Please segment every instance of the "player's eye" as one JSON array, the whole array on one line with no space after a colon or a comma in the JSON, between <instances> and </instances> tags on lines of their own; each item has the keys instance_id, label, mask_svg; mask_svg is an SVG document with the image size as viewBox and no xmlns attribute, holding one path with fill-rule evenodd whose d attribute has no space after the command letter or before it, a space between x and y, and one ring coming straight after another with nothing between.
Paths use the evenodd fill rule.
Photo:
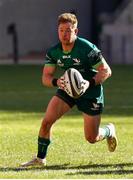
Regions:
<instances>
[{"instance_id":1,"label":"player's eye","mask_svg":"<svg viewBox=\"0 0 133 180\"><path fill-rule=\"evenodd\" d=\"M61 29L59 31L61 32L65 31Z\"/></svg>"},{"instance_id":2,"label":"player's eye","mask_svg":"<svg viewBox=\"0 0 133 180\"><path fill-rule=\"evenodd\" d=\"M66 32L69 33L72 31L69 29L67 29Z\"/></svg>"}]
</instances>

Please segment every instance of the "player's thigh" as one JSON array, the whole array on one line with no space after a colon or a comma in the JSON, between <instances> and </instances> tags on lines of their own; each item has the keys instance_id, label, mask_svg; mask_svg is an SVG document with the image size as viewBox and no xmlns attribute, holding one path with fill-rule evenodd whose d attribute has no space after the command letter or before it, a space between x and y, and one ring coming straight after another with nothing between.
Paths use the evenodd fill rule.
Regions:
<instances>
[{"instance_id":1,"label":"player's thigh","mask_svg":"<svg viewBox=\"0 0 133 180\"><path fill-rule=\"evenodd\" d=\"M46 119L50 121L54 121L53 122L60 118L60 117L71 109L71 107L65 102L60 98L56 96L53 96L48 105L45 116L45 120Z\"/></svg>"},{"instance_id":2,"label":"player's thigh","mask_svg":"<svg viewBox=\"0 0 133 180\"><path fill-rule=\"evenodd\" d=\"M88 140L88 141L93 143L94 141L95 143L96 138L98 135L99 128L101 119L101 116L99 115L89 115L85 113L83 113L84 123L84 132L86 140Z\"/></svg>"}]
</instances>

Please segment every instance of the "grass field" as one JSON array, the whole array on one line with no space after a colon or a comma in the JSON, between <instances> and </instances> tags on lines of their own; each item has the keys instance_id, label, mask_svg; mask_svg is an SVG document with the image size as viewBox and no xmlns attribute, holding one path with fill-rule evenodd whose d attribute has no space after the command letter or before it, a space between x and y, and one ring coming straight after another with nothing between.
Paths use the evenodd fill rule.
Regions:
<instances>
[{"instance_id":1,"label":"grass field","mask_svg":"<svg viewBox=\"0 0 133 180\"><path fill-rule=\"evenodd\" d=\"M117 178L126 179L133 178L133 66L112 66L113 76L104 84L105 88L105 109L102 117L102 125L106 124L109 122L113 122L116 126L119 143L117 150L113 153L109 153L107 149L106 141L103 141L94 145L87 143L84 138L83 127L83 122L81 114L75 108L63 117L54 125L52 143L49 149L47 160L47 167L43 168L39 168L19 169L19 164L31 159L37 151L37 141L38 131L48 103L55 91L55 89L50 89L42 86L41 81L42 66L18 66L12 65L8 66L0 66L0 178L4 179L10 178L19 179L17 178L39 179L44 178L69 179L113 179Z\"/></svg>"}]
</instances>

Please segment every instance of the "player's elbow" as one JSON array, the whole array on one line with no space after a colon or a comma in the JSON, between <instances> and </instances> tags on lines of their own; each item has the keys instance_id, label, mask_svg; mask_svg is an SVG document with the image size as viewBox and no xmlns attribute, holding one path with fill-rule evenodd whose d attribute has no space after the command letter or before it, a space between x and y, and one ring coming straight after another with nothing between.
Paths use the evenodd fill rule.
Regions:
<instances>
[{"instance_id":1,"label":"player's elbow","mask_svg":"<svg viewBox=\"0 0 133 180\"><path fill-rule=\"evenodd\" d=\"M110 68L108 70L108 77L111 77L112 76L112 72Z\"/></svg>"},{"instance_id":2,"label":"player's elbow","mask_svg":"<svg viewBox=\"0 0 133 180\"><path fill-rule=\"evenodd\" d=\"M42 76L42 83L45 87L47 85L46 82L46 80L44 76Z\"/></svg>"},{"instance_id":3,"label":"player's elbow","mask_svg":"<svg viewBox=\"0 0 133 180\"><path fill-rule=\"evenodd\" d=\"M103 72L103 77L104 75L106 80L108 78L111 77L112 73L111 69L108 65L107 67L103 69L102 74Z\"/></svg>"}]
</instances>

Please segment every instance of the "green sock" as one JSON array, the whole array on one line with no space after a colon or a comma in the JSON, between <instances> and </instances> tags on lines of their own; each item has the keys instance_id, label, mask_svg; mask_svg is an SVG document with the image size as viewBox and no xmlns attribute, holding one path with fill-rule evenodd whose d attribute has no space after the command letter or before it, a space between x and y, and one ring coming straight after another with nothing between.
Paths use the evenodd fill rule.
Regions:
<instances>
[{"instance_id":1,"label":"green sock","mask_svg":"<svg viewBox=\"0 0 133 180\"><path fill-rule=\"evenodd\" d=\"M99 137L102 137L100 138L101 140L106 138L110 136L110 131L108 127L106 126L102 128L99 128Z\"/></svg>"},{"instance_id":2,"label":"green sock","mask_svg":"<svg viewBox=\"0 0 133 180\"><path fill-rule=\"evenodd\" d=\"M48 139L43 138L39 137L38 138L38 152L37 157L43 159L45 158L47 154L47 150L50 143L50 140Z\"/></svg>"}]
</instances>

